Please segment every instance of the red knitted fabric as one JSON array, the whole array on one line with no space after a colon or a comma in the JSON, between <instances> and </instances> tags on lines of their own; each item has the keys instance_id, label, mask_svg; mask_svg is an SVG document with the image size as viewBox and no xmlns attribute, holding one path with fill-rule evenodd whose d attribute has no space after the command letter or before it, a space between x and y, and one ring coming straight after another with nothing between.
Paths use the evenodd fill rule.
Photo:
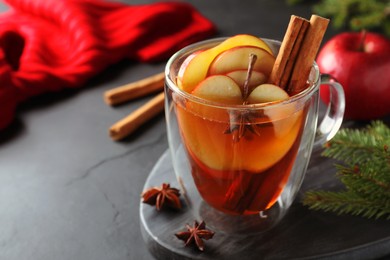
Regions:
<instances>
[{"instance_id":1,"label":"red knitted fabric","mask_svg":"<svg viewBox=\"0 0 390 260\"><path fill-rule=\"evenodd\" d=\"M161 2L144 5L126 5L122 3L96 0L6 0L10 7L10 11L0 14L0 129L4 128L12 121L17 105L22 101L30 97L49 91L56 91L64 88L81 87L84 82L111 64L125 58L146 62L165 59L184 46L212 35L215 31L213 24L188 4L179 2Z\"/></svg>"}]
</instances>

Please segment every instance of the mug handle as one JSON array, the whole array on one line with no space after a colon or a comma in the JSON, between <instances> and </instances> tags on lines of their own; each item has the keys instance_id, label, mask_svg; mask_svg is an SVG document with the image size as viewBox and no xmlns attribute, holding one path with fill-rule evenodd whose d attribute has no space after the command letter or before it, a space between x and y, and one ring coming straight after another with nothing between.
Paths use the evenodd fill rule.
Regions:
<instances>
[{"instance_id":1,"label":"mug handle","mask_svg":"<svg viewBox=\"0 0 390 260\"><path fill-rule=\"evenodd\" d=\"M314 147L319 148L323 146L327 141L331 140L340 128L342 123L345 109L345 98L344 91L341 85L336 81L328 74L321 74L321 85L325 84L329 86L329 95L330 99L324 117L319 125L318 124L316 135L314 142Z\"/></svg>"}]
</instances>

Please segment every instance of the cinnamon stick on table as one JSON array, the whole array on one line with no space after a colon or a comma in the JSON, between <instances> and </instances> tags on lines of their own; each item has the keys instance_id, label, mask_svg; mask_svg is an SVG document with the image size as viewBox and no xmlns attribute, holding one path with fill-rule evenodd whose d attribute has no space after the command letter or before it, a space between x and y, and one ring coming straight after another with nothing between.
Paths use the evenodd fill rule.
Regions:
<instances>
[{"instance_id":1,"label":"cinnamon stick on table","mask_svg":"<svg viewBox=\"0 0 390 260\"><path fill-rule=\"evenodd\" d=\"M154 75L132 83L126 84L126 85L109 90L104 93L104 99L107 104L112 105L117 105L123 102L153 93L155 92L162 91L164 87L164 73L160 73L155 75Z\"/></svg>"},{"instance_id":2,"label":"cinnamon stick on table","mask_svg":"<svg viewBox=\"0 0 390 260\"><path fill-rule=\"evenodd\" d=\"M300 92L306 88L309 74L323 37L328 24L329 20L312 14L310 22L300 17L292 16L286 32L273 68L270 77L270 82L287 90L290 96ZM263 183L262 178L255 178L256 174L242 174L233 181L226 194L225 199L224 207L237 213L243 213L251 204L253 200L253 196Z\"/></svg>"},{"instance_id":3,"label":"cinnamon stick on table","mask_svg":"<svg viewBox=\"0 0 390 260\"><path fill-rule=\"evenodd\" d=\"M109 134L113 140L118 140L122 139L130 134L143 124L153 117L160 113L164 108L164 93L162 92L145 104L126 117L111 126L109 130Z\"/></svg>"}]
</instances>

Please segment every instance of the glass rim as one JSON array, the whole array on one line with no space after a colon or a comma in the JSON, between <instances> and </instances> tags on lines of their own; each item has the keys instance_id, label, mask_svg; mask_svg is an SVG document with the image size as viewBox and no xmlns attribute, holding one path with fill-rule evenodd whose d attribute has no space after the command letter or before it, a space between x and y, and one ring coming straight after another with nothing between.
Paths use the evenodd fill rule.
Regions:
<instances>
[{"instance_id":1,"label":"glass rim","mask_svg":"<svg viewBox=\"0 0 390 260\"><path fill-rule=\"evenodd\" d=\"M316 62L314 60L310 73L315 72L313 81L309 82L309 87L298 93L284 100L253 104L227 104L209 100L195 96L190 93L179 88L175 82L171 77L171 65L177 60L182 57L188 57L184 54L189 54L193 52L193 50L200 49L201 46L210 45L214 43L218 43L228 38L229 37L217 37L219 38L214 38L197 42L189 45L181 49L172 55L167 62L164 73L165 73L165 85L171 89L174 93L179 95L187 100L207 106L216 108L233 110L252 109L268 109L280 107L304 100L310 98L315 91L319 88L320 75L319 68ZM268 43L281 44L281 41L265 38L258 37Z\"/></svg>"}]
</instances>

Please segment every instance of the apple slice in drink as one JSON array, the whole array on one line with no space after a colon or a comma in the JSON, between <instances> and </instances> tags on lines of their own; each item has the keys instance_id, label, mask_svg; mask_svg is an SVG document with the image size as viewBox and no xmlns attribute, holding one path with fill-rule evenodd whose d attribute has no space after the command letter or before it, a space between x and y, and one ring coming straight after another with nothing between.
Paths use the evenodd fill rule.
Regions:
<instances>
[{"instance_id":1,"label":"apple slice in drink","mask_svg":"<svg viewBox=\"0 0 390 260\"><path fill-rule=\"evenodd\" d=\"M234 80L227 76L221 75L214 75L207 78L200 82L198 86L192 91L192 94L196 96L204 99L221 103L226 104L242 104L242 95L241 90L238 84Z\"/></svg>"},{"instance_id":2,"label":"apple slice in drink","mask_svg":"<svg viewBox=\"0 0 390 260\"><path fill-rule=\"evenodd\" d=\"M284 136L291 132L295 125L297 121L301 118L302 110L296 108L294 104L284 104L283 106L277 109L267 110L264 111L264 114L273 122L275 135L278 136ZM255 104L271 102L286 100L290 97L287 92L278 86L271 84L262 84L255 88L250 94L246 100L251 104ZM289 147L288 145L285 147Z\"/></svg>"},{"instance_id":3,"label":"apple slice in drink","mask_svg":"<svg viewBox=\"0 0 390 260\"><path fill-rule=\"evenodd\" d=\"M271 84L262 84L253 89L253 90L250 94L247 99L248 102L252 104L261 103L272 102L282 100L289 98L289 96L287 92L278 86Z\"/></svg>"},{"instance_id":4,"label":"apple slice in drink","mask_svg":"<svg viewBox=\"0 0 390 260\"><path fill-rule=\"evenodd\" d=\"M245 34L241 34L229 38L212 48L203 51L194 57L186 64L181 65L185 68L180 68L183 72L178 77L179 87L185 91L190 93L202 80L206 78L209 67L214 58L224 51L235 47L244 45L251 46L255 46L262 49L270 55L272 55L272 52L268 45L262 40L254 36Z\"/></svg>"},{"instance_id":5,"label":"apple slice in drink","mask_svg":"<svg viewBox=\"0 0 390 260\"><path fill-rule=\"evenodd\" d=\"M258 47L252 46L238 46L227 50L221 53L214 59L209 68L208 74L210 75L225 74L237 70L244 70L248 68L248 60L251 53L257 56L256 61L253 66L253 70L261 72L268 76L271 72L273 65L275 61L275 57L263 49Z\"/></svg>"},{"instance_id":6,"label":"apple slice in drink","mask_svg":"<svg viewBox=\"0 0 390 260\"><path fill-rule=\"evenodd\" d=\"M249 94L253 89L253 88L266 82L267 81L267 77L264 73L256 71L252 71L252 72L248 87L249 89ZM236 70L228 73L225 75L231 78L242 88L244 87L245 81L247 77L248 71L246 70ZM242 90L243 93L243 88Z\"/></svg>"},{"instance_id":7,"label":"apple slice in drink","mask_svg":"<svg viewBox=\"0 0 390 260\"><path fill-rule=\"evenodd\" d=\"M192 100L185 103L185 110L179 106L177 108L178 119L187 148L195 159L211 169L221 170L227 163L231 163L232 155L227 151L225 146L221 143L224 138L224 132L226 128L226 122L230 122L230 115L226 109L222 108L217 104L208 106L204 105L203 101ZM220 75L215 75L208 77L200 82L191 93L194 96L210 101L217 102L222 105L225 104L230 105L241 104L243 103L241 90L237 83L228 76ZM215 140L212 133L219 133ZM210 132L205 130L211 126ZM203 141L208 145L202 145ZM220 177L223 178L222 174Z\"/></svg>"},{"instance_id":8,"label":"apple slice in drink","mask_svg":"<svg viewBox=\"0 0 390 260\"><path fill-rule=\"evenodd\" d=\"M189 63L193 60L192 59L202 52L202 49L191 54L184 60L179 69L178 74L176 81L177 84L179 88L183 89L183 83L181 81Z\"/></svg>"}]
</instances>

